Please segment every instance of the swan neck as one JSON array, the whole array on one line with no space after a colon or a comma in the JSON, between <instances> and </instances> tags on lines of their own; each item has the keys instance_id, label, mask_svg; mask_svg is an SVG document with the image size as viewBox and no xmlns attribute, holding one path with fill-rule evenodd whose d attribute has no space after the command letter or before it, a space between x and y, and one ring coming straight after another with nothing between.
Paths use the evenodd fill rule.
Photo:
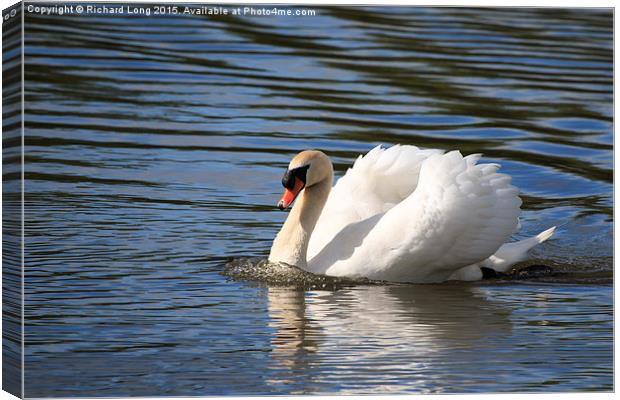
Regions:
<instances>
[{"instance_id":1,"label":"swan neck","mask_svg":"<svg viewBox=\"0 0 620 400\"><path fill-rule=\"evenodd\" d=\"M270 252L269 261L274 262L283 262L304 269L307 267L307 250L310 237L318 220L329 195L331 188L332 174L328 178L318 183L306 188L301 192L283 226L274 241Z\"/></svg>"}]
</instances>

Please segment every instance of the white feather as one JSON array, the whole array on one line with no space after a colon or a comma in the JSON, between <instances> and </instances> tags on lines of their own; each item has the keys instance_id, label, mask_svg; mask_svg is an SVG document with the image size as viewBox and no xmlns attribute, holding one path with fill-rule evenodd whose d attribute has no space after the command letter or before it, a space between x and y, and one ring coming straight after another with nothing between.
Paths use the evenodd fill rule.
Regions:
<instances>
[{"instance_id":1,"label":"white feather","mask_svg":"<svg viewBox=\"0 0 620 400\"><path fill-rule=\"evenodd\" d=\"M465 278L482 278L478 264L500 271L514 260L520 260L529 249L552 235L553 228L531 239L511 244L503 244L517 228L521 202L509 176L497 172L498 164L477 164L481 155L475 154L464 157L457 150L444 154L439 150L423 150L413 146L394 146L387 149L376 147L363 157L358 158L353 166L336 184L331 192L310 239L308 250L308 271L336 276L361 276L392 281L413 282L437 282L460 276L454 272L462 269L461 275Z\"/></svg>"},{"instance_id":2,"label":"white feather","mask_svg":"<svg viewBox=\"0 0 620 400\"><path fill-rule=\"evenodd\" d=\"M474 281L482 279L482 272L479 267L491 268L497 272L505 272L515 264L526 259L529 250L548 239L554 234L556 227L554 226L544 231L533 237L519 241L504 244L490 257L478 263L464 267L454 272L449 278L449 280ZM520 223L517 229L520 229Z\"/></svg>"},{"instance_id":3,"label":"white feather","mask_svg":"<svg viewBox=\"0 0 620 400\"><path fill-rule=\"evenodd\" d=\"M408 145L396 145L386 149L378 146L369 151L364 157L360 156L344 176L337 181L330 194L310 239L308 250L308 260L320 252L340 231L348 225L387 211L402 201L415 190L422 162L434 154L442 154L441 150L424 150Z\"/></svg>"}]
</instances>

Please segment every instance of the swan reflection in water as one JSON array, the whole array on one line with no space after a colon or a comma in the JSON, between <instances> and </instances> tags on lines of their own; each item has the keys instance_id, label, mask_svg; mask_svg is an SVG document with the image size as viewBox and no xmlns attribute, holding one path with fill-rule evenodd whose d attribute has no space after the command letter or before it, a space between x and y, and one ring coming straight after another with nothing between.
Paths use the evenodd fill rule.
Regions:
<instances>
[{"instance_id":1,"label":"swan reflection in water","mask_svg":"<svg viewBox=\"0 0 620 400\"><path fill-rule=\"evenodd\" d=\"M486 369L493 358L497 359L502 346L511 334L510 309L501 303L492 303L486 300L479 286L455 285L423 285L361 286L335 291L304 291L293 288L268 288L270 325L274 330L271 341L272 351L272 363L269 383L295 394L327 392L336 385L342 393L389 393L462 391L463 387L442 388L441 383L449 373L451 382L459 383L459 369L464 384L471 380L473 368ZM498 371L490 371L488 379L492 379Z\"/></svg>"}]
</instances>

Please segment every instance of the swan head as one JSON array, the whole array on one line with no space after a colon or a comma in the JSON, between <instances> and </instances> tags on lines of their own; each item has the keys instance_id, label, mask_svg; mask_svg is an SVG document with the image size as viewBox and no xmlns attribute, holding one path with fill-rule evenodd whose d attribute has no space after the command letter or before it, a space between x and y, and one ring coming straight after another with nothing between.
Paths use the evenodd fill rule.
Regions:
<instances>
[{"instance_id":1,"label":"swan head","mask_svg":"<svg viewBox=\"0 0 620 400\"><path fill-rule=\"evenodd\" d=\"M333 171L333 167L331 162L327 156L323 152L316 150L306 150L296 155L290 162L287 171L283 174L282 183L285 189L284 193L278 203L278 208L283 210L289 207L303 189L307 187L311 187L332 177Z\"/></svg>"}]
</instances>

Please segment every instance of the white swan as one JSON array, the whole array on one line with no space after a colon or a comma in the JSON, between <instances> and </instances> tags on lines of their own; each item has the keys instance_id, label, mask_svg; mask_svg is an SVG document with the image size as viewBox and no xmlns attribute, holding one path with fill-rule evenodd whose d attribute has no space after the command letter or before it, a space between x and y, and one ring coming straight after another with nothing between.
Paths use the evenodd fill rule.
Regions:
<instances>
[{"instance_id":1,"label":"white swan","mask_svg":"<svg viewBox=\"0 0 620 400\"><path fill-rule=\"evenodd\" d=\"M269 257L269 262L283 262L311 272L337 276L362 277L398 282L439 282L447 280L477 280L482 278L481 266L503 272L518 262L524 260L529 249L551 237L555 226L532 238L512 243L503 244L518 228L521 201L510 177L496 172L499 164L476 164L481 155L475 154L464 157L457 151L446 153L431 149L422 150L414 146L397 145L389 148L376 147L363 157L359 156L355 163L332 189L333 173L332 163L324 153L314 150L303 151L293 158L282 180L285 191L278 205L283 210L299 197L273 243Z\"/></svg>"}]
</instances>

